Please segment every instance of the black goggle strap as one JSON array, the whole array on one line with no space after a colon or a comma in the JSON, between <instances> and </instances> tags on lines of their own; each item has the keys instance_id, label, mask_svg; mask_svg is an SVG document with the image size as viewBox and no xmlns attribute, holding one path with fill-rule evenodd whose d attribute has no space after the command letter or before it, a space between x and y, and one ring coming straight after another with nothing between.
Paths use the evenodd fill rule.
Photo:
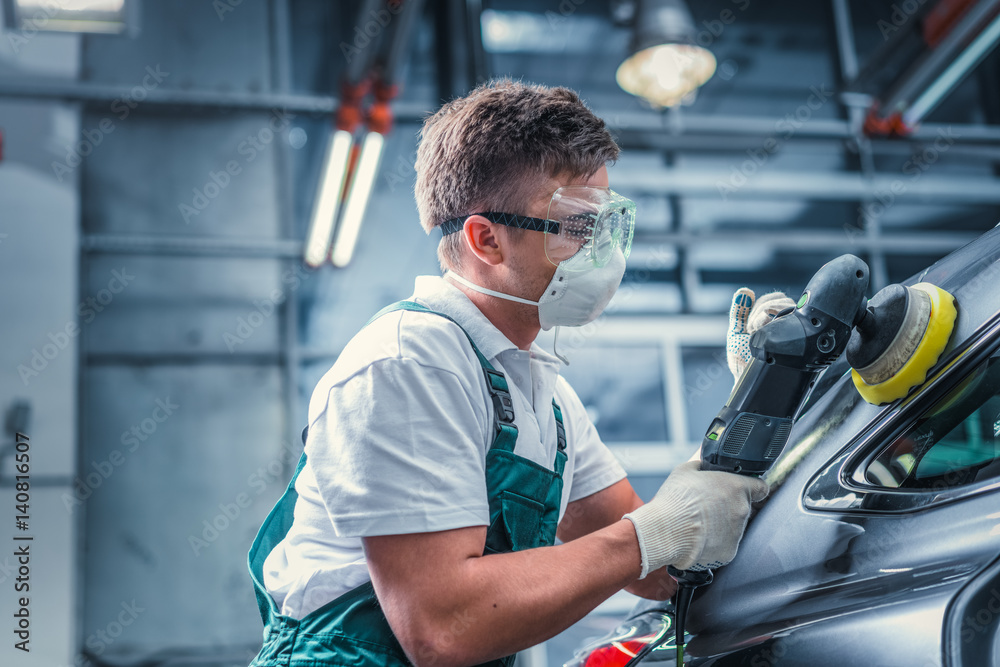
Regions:
<instances>
[{"instance_id":1,"label":"black goggle strap","mask_svg":"<svg viewBox=\"0 0 1000 667\"><path fill-rule=\"evenodd\" d=\"M471 215L479 215L494 223L517 228L558 234L560 226L558 222L550 220L499 212L482 212L450 219L439 225L443 237L462 230L465 222Z\"/></svg>"}]
</instances>

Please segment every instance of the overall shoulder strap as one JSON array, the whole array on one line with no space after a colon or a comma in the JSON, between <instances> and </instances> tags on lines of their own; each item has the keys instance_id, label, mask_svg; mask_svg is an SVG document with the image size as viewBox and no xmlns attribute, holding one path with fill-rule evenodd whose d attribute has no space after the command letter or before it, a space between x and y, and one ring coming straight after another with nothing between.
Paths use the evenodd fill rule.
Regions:
<instances>
[{"instance_id":1,"label":"overall shoulder strap","mask_svg":"<svg viewBox=\"0 0 1000 667\"><path fill-rule=\"evenodd\" d=\"M468 340L484 372L488 389L494 409L494 419L495 435L492 447L513 451L517 435L517 428L514 424L513 403L508 384L503 373L497 370L481 352L475 342L464 328L450 316L431 309L414 301L403 300L389 305L378 312L367 322L366 326L383 315L400 310L422 312L437 315L451 321L461 330Z\"/></svg>"},{"instance_id":2,"label":"overall shoulder strap","mask_svg":"<svg viewBox=\"0 0 1000 667\"><path fill-rule=\"evenodd\" d=\"M448 315L433 310L423 305L413 301L403 300L389 305L379 311L369 319L365 326L366 327L381 316L393 312L402 310L427 313L437 315L449 320L458 326L469 341L483 369L496 370L480 351L471 337L465 329L456 321Z\"/></svg>"},{"instance_id":3,"label":"overall shoulder strap","mask_svg":"<svg viewBox=\"0 0 1000 667\"><path fill-rule=\"evenodd\" d=\"M554 470L561 476L563 473L568 456L566 452L567 446L567 441L565 427L561 408L553 398L552 405L556 423L557 435L557 449L554 464Z\"/></svg>"}]
</instances>

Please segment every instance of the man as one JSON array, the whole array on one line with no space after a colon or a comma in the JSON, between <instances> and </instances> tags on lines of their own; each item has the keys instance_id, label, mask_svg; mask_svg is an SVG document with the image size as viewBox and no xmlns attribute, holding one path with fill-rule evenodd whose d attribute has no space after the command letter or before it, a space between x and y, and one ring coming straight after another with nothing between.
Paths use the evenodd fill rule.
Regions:
<instances>
[{"instance_id":1,"label":"man","mask_svg":"<svg viewBox=\"0 0 1000 667\"><path fill-rule=\"evenodd\" d=\"M445 277L419 277L409 302L379 315L352 340L312 394L305 454L289 492L263 526L249 558L266 627L264 645L253 665L385 664L449 665L510 664L512 654L556 635L620 589L663 600L676 588L664 567L729 562L734 556L753 502L767 495L764 482L725 473L697 471L697 462L678 467L651 502L643 505L600 438L574 391L558 376L559 360L533 343L541 328L582 325L598 316L620 284L632 233L634 204L610 191L606 165L617 159L618 149L602 122L570 91L500 80L449 103L425 122L417 158L416 198L424 230L443 234L438 253Z\"/></svg>"}]
</instances>

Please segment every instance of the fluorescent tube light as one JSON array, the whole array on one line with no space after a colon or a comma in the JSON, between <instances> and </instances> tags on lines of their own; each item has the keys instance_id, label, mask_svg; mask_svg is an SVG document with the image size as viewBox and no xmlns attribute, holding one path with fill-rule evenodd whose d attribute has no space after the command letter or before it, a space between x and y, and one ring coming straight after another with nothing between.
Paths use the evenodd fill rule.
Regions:
<instances>
[{"instance_id":1,"label":"fluorescent tube light","mask_svg":"<svg viewBox=\"0 0 1000 667\"><path fill-rule=\"evenodd\" d=\"M331 240L347 174L351 147L353 140L352 134L344 130L334 130L330 135L326 151L323 169L319 183L319 189L312 212L304 259L306 264L312 267L317 267L324 263L329 253Z\"/></svg>"},{"instance_id":2,"label":"fluorescent tube light","mask_svg":"<svg viewBox=\"0 0 1000 667\"><path fill-rule=\"evenodd\" d=\"M36 30L67 32L112 34L124 32L128 26L127 5L126 0L3 0L5 19L8 29L32 28Z\"/></svg>"},{"instance_id":3,"label":"fluorescent tube light","mask_svg":"<svg viewBox=\"0 0 1000 667\"><path fill-rule=\"evenodd\" d=\"M372 191L380 160L384 143L383 135L376 132L369 132L365 137L360 156L352 180L340 226L337 231L337 236L332 255L332 264L337 267L346 267L352 258L360 231L366 207Z\"/></svg>"}]
</instances>

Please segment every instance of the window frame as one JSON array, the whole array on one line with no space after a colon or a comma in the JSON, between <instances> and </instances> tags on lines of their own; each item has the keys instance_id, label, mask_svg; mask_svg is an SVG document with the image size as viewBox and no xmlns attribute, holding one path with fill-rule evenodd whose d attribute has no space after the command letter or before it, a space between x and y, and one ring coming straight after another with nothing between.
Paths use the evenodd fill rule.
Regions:
<instances>
[{"instance_id":1,"label":"window frame","mask_svg":"<svg viewBox=\"0 0 1000 667\"><path fill-rule=\"evenodd\" d=\"M656 347L660 351L667 426L667 439L663 441L633 441L604 439L605 443L630 475L654 475L664 477L678 465L688 460L701 444L701 439L694 440L688 436L688 416L685 401L682 348L697 346L725 350L728 317L715 315L667 316L644 317L640 316L609 315L579 329L579 336L583 343L574 346L572 337L564 333L558 344L559 353L565 353L572 363L574 349L611 345L620 347L634 345ZM544 332L536 342L547 350L552 349L552 332Z\"/></svg>"}]
</instances>

